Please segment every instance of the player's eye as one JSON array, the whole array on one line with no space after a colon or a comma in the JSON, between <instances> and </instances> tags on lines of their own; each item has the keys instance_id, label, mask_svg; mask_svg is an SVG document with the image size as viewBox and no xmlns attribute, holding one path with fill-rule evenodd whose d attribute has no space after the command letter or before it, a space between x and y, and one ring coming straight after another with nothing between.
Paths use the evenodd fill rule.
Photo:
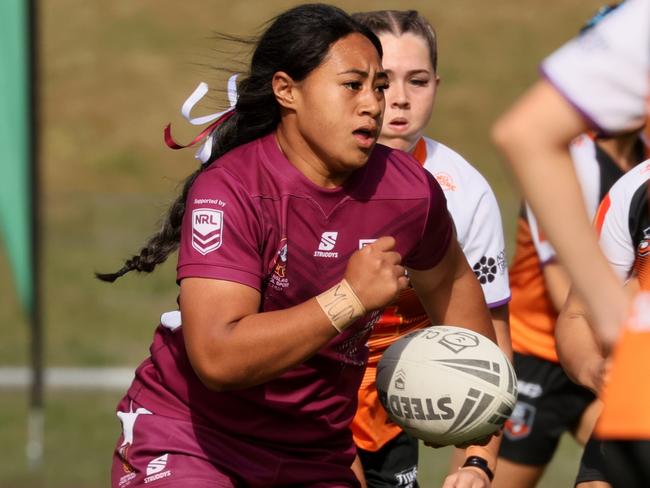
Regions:
<instances>
[{"instance_id":1,"label":"player's eye","mask_svg":"<svg viewBox=\"0 0 650 488\"><path fill-rule=\"evenodd\" d=\"M429 84L429 80L428 79L414 78L410 80L409 79L409 83L415 86L420 87L424 87L428 85Z\"/></svg>"},{"instance_id":2,"label":"player's eye","mask_svg":"<svg viewBox=\"0 0 650 488\"><path fill-rule=\"evenodd\" d=\"M375 85L375 90L382 93L390 87L390 85L388 82L384 82L382 83L381 83L376 86Z\"/></svg>"},{"instance_id":3,"label":"player's eye","mask_svg":"<svg viewBox=\"0 0 650 488\"><path fill-rule=\"evenodd\" d=\"M355 91L357 91L361 89L363 85L362 82L358 81L351 81L343 83L343 86L350 90Z\"/></svg>"}]
</instances>

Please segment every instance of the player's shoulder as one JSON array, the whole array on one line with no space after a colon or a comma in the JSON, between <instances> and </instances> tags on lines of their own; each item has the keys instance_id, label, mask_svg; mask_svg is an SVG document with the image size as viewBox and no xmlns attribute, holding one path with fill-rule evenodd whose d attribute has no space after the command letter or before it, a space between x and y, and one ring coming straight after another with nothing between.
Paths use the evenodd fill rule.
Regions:
<instances>
[{"instance_id":1,"label":"player's shoulder","mask_svg":"<svg viewBox=\"0 0 650 488\"><path fill-rule=\"evenodd\" d=\"M610 199L623 199L628 200L638 191L640 187L645 186L650 178L650 158L634 167L619 179L611 188L609 192Z\"/></svg>"},{"instance_id":2,"label":"player's shoulder","mask_svg":"<svg viewBox=\"0 0 650 488\"><path fill-rule=\"evenodd\" d=\"M267 179L260 177L260 172L265 171L262 161L264 155L261 145L262 140L258 139L234 148L211 163L200 172L192 185L193 192L199 190L205 193L217 194L224 191L251 195L261 193L260 184Z\"/></svg>"},{"instance_id":3,"label":"player's shoulder","mask_svg":"<svg viewBox=\"0 0 650 488\"><path fill-rule=\"evenodd\" d=\"M260 162L262 158L268 158L267 152L264 147L268 144L267 137L262 137L236 147L227 152L210 165L207 171L217 171L224 170L236 177L244 178L246 175L258 172L261 168Z\"/></svg>"},{"instance_id":4,"label":"player's shoulder","mask_svg":"<svg viewBox=\"0 0 650 488\"><path fill-rule=\"evenodd\" d=\"M462 193L482 194L487 192L492 193L491 187L485 178L476 168L457 152L444 144L438 141L425 137L427 154L424 165L424 168L434 176L442 188L447 192L454 192L458 191Z\"/></svg>"},{"instance_id":5,"label":"player's shoulder","mask_svg":"<svg viewBox=\"0 0 650 488\"><path fill-rule=\"evenodd\" d=\"M430 191L430 179L415 158L406 152L377 143L367 164L367 169L371 178L376 178L380 180L379 188L381 193L402 193L406 196L416 197L420 194L428 196Z\"/></svg>"}]
</instances>

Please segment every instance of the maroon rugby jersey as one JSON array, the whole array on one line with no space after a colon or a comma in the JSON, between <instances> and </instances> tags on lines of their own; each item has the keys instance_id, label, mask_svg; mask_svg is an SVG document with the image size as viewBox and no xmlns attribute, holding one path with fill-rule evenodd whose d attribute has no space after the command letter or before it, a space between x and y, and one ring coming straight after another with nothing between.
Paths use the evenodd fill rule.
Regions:
<instances>
[{"instance_id":1,"label":"maroon rugby jersey","mask_svg":"<svg viewBox=\"0 0 650 488\"><path fill-rule=\"evenodd\" d=\"M262 294L261 312L287 308L316 296L342 279L350 256L365 244L383 235L394 236L404 264L415 269L428 269L436 265L447 250L453 230L442 191L433 178L408 154L377 145L367 165L355 172L342 187L328 190L317 186L300 173L282 154L272 134L231 151L198 176L188 196L181 236L177 278L200 277L234 281L255 288ZM306 361L266 384L228 392L213 392L204 387L190 366L183 343L182 328L173 332L159 327L151 349L151 357L140 366L128 397L158 414L187 419L224 433L219 456L228 467L228 438L237 437L260 446L304 453L332 450L348 453L351 464L354 451L348 426L355 413L357 393L367 358L366 338L380 311L364 316ZM211 439L210 445L220 444L220 439Z\"/></svg>"}]
</instances>

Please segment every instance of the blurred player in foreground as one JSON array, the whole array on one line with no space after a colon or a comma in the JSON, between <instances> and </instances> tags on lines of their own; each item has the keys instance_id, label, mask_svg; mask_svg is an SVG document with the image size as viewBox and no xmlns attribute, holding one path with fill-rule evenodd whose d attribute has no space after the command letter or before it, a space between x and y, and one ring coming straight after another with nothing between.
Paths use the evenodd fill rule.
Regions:
<instances>
[{"instance_id":1,"label":"blurred player in foreground","mask_svg":"<svg viewBox=\"0 0 650 488\"><path fill-rule=\"evenodd\" d=\"M355 412L357 393L367 359L366 340L382 309L411 282L432 319L460 323L494 339L494 333L478 282L459 249L440 186L406 155L375 144L381 127L387 78L381 66L381 44L374 34L339 9L320 3L292 8L272 20L255 46L248 76L240 82L237 104L212 132L211 156L186 181L182 193L171 207L162 228L119 272L98 276L110 281L132 270L150 272L178 247L179 313L175 321L167 318L155 332L150 357L142 363L118 409L123 431L113 457L113 487L156 486L205 487L355 487L360 485L351 468L356 452L349 426Z\"/></svg>"},{"instance_id":2,"label":"blurred player in foreground","mask_svg":"<svg viewBox=\"0 0 650 488\"><path fill-rule=\"evenodd\" d=\"M518 402L504 430L494 487L534 488L557 449L561 435L570 431L582 446L590 435L600 409L593 392L572 382L559 363L554 336L555 324L567 296L570 282L562 266L555 258L555 251L541 231L531 210L524 203L518 222L517 245L510 275L513 296L510 308L510 320L514 362L519 384ZM571 143L570 151L588 216L593 219L599 204L613 183L629 170L645 159L646 148L639 129L609 139L583 134Z\"/></svg>"},{"instance_id":3,"label":"blurred player in foreground","mask_svg":"<svg viewBox=\"0 0 650 488\"><path fill-rule=\"evenodd\" d=\"M603 256L581 200L578 182L570 159L569 146L572 139L589 129L611 134L621 133L641 126L648 115L650 88L650 0L628 0L587 31L561 48L542 64L545 79L539 81L494 125L493 138L509 161L522 187L524 194L548 239L554 246L579 296L584 300L599 342L606 353L616 346L611 380L603 392L604 410L596 427L596 435L608 441L608 469L637 473L639 486L650 486L650 475L637 471L650 465L648 442L650 435L650 388L640 387L619 397L609 393L636 380L636 385L646 385L650 372L650 344L643 357L634 356L639 345L650 342L650 327L626 324L631 306L621 282ZM617 452L624 453L625 463L615 466L612 460L617 458ZM638 363L635 371L628 371L624 363L635 359ZM622 379L623 369L631 378Z\"/></svg>"},{"instance_id":4,"label":"blurred player in foreground","mask_svg":"<svg viewBox=\"0 0 650 488\"><path fill-rule=\"evenodd\" d=\"M423 135L432 113L439 80L437 69L437 44L435 30L417 11L377 11L352 15L368 27L380 38L384 52L382 62L391 86L385 91L386 109L379 143L411 153L425 169L435 176L445 193L448 208L453 218L459 243L481 284L501 347L510 354L507 303L510 297L500 211L492 190L483 176L458 154L446 146ZM417 487L418 442L390 421L379 401L375 385L376 365L386 348L404 334L431 324L413 289L407 289L401 293L397 302L386 309L375 326L369 341L370 359L359 393L359 407L351 428L369 487ZM468 458L470 467L482 461L490 474L495 470L496 446L471 447L461 454L445 486L453 486L453 482L465 474L457 469Z\"/></svg>"}]
</instances>

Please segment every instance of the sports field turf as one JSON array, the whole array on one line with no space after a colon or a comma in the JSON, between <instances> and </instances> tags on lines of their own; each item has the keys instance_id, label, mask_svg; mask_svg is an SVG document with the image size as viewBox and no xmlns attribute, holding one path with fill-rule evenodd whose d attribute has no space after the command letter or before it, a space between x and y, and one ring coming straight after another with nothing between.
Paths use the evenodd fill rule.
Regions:
<instances>
[{"instance_id":1,"label":"sports field turf","mask_svg":"<svg viewBox=\"0 0 650 488\"><path fill-rule=\"evenodd\" d=\"M241 53L233 52L234 46L223 46L231 55L220 55L210 35L216 31L245 35L253 33L267 19L298 1L149 0L114 0L108 1L52 0L40 2L40 54L44 251L43 274L46 363L55 366L135 366L145 356L159 313L175 307L174 258L150 277L128 276L113 286L97 282L92 275L94 270L112 271L145 240L175 194L178 182L195 167L192 150L173 152L163 145L162 128L171 121L178 140L186 141L197 132L180 118L179 106L200 81L207 81L213 88L222 89L226 77L212 68L221 65L237 69ZM457 150L481 170L493 186L501 205L510 252L519 196L487 138L491 121L537 76L538 60L576 32L579 26L602 2L594 0L566 0L560 3L541 0L367 1L333 1L348 11L388 8L417 8L437 26L439 37L439 70L442 80L429 134ZM113 412L119 393L48 393L47 398L45 469L39 474L28 474L24 459L26 393L0 391L0 488L90 488L107 486L109 458L119 428ZM0 366L28 364L28 331L11 284L6 258L0 252L0 325ZM578 450L566 442L541 487L571 487ZM420 467L422 486L436 486L446 463L446 452L426 450ZM223 94L217 90L208 109L222 109Z\"/></svg>"}]
</instances>

